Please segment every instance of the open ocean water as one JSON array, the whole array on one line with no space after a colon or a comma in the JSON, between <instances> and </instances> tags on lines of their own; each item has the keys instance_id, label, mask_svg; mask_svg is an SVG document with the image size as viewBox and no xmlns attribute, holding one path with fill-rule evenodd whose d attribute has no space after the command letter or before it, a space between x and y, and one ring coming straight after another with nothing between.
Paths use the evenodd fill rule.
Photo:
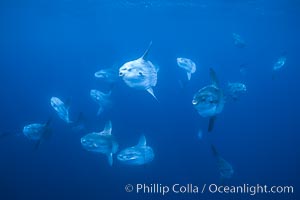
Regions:
<instances>
[{"instance_id":1,"label":"open ocean water","mask_svg":"<svg viewBox=\"0 0 300 200\"><path fill-rule=\"evenodd\" d=\"M50 1L24 0L2 0L0 4L0 120L0 200L49 200L72 199L76 200L145 199L270 199L299 200L299 159L300 67L299 55L300 49L300 2L296 0L251 0L247 1L229 0L87 0L54 0ZM152 40L148 58L158 71L157 84L153 89L157 101L147 91L129 87L119 76L119 69L124 63L141 57ZM218 79L218 88L224 92L224 109L216 115L214 129L208 133L208 117L200 116L192 103L194 95L204 86L212 84L209 74L210 68L214 70ZM112 123L112 134L119 147L113 156L113 163L110 167L105 154L86 151L81 144L81 138L92 132L101 132L109 119ZM142 134L155 154L153 161L140 165L126 165L117 158L122 149L137 145ZM50 119L51 136L41 140L39 147L23 134L23 127L32 123L45 123ZM111 90L110 105L97 117L98 106L89 95L92 88L107 93ZM68 105L70 118L75 122L68 124L60 118L50 104L51 97L58 97ZM186 72L175 62L178 57L190 58L198 67L188 82ZM116 81L112 84L95 77L95 72L111 67L116 70ZM247 89L234 100L228 96L228 83L244 83ZM282 56L286 59L280 70L274 70L274 65ZM240 41L234 40L234 33L239 36ZM238 192L233 189L239 187L244 189ZM78 116L82 116L80 122L76 124Z\"/></svg>"}]
</instances>

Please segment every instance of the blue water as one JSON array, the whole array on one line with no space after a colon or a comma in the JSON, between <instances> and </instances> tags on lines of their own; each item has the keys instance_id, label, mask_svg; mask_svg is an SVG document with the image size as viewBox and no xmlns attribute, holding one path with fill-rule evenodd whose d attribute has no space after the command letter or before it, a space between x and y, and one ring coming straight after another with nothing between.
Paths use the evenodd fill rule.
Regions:
<instances>
[{"instance_id":1,"label":"blue water","mask_svg":"<svg viewBox=\"0 0 300 200\"><path fill-rule=\"evenodd\" d=\"M9 132L0 141L0 199L50 199L206 199L297 199L299 186L299 126L300 98L299 59L300 33L299 18L300 4L297 0L254 1L149 1L144 4L133 1L83 1L75 0L55 1L19 1L13 0L0 2L0 90L1 94L0 105L1 132ZM150 41L154 41L148 58L159 67L158 83L154 90L159 102L155 101L147 92L129 88L121 79L112 90L113 109L100 118L96 117L98 107L89 96L90 89L103 89L104 85L93 76L99 69L119 66L142 55ZM89 132L102 130L107 119L112 120L113 132L122 149L137 144L140 135L144 134L155 153L155 160L144 166L126 166L114 159L114 165L110 168L104 155L87 152L81 147L80 138ZM200 186L211 183L230 185L252 184L294 186L294 194L260 194L255 196L231 194L170 194L166 195L126 193L124 189L125 185L138 183L171 185L177 183L184 185L189 183ZM194 93L209 83L209 67L214 68L223 86L228 82L241 81L247 85L247 92L237 101L227 101L222 113L217 116L215 127L212 133L206 132L208 119L199 116L191 103ZM59 118L49 104L51 96L57 96L65 100L71 98L70 115L74 118L82 111L85 117L85 130L74 131ZM34 151L33 144L21 134L22 128L29 123L46 121L52 116L53 137L42 143L38 151ZM211 144L215 145L219 152L234 168L234 176L221 184L216 161L210 149ZM186 78L186 74L176 64L176 57L189 57L197 63L197 71L183 90L177 82ZM272 81L272 65L284 51L287 56L287 62ZM247 42L244 49L233 45L232 32L238 33ZM197 136L199 129L203 130L203 137L200 141ZM245 73L240 73L240 65L245 65Z\"/></svg>"}]
</instances>

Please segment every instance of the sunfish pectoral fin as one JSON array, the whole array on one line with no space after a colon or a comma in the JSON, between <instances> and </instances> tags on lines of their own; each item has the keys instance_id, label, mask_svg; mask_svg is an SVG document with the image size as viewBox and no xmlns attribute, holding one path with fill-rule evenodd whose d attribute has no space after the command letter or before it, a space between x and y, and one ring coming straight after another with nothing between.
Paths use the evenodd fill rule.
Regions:
<instances>
[{"instance_id":1,"label":"sunfish pectoral fin","mask_svg":"<svg viewBox=\"0 0 300 200\"><path fill-rule=\"evenodd\" d=\"M107 121L109 122L106 122L104 129L104 133L107 135L111 135L112 127L111 121Z\"/></svg>"},{"instance_id":2,"label":"sunfish pectoral fin","mask_svg":"<svg viewBox=\"0 0 300 200\"><path fill-rule=\"evenodd\" d=\"M107 156L108 162L111 167L113 164L113 154L112 153L108 153Z\"/></svg>"},{"instance_id":3,"label":"sunfish pectoral fin","mask_svg":"<svg viewBox=\"0 0 300 200\"><path fill-rule=\"evenodd\" d=\"M151 87L147 89L147 93L148 92L159 102L157 98L154 93L153 88L151 88Z\"/></svg>"},{"instance_id":4,"label":"sunfish pectoral fin","mask_svg":"<svg viewBox=\"0 0 300 200\"><path fill-rule=\"evenodd\" d=\"M213 84L217 86L219 85L219 81L218 80L215 72L213 68L208 69L210 70L210 77L212 84Z\"/></svg>"},{"instance_id":5,"label":"sunfish pectoral fin","mask_svg":"<svg viewBox=\"0 0 300 200\"><path fill-rule=\"evenodd\" d=\"M189 81L191 78L191 74L192 76L191 72L187 72L187 77Z\"/></svg>"},{"instance_id":6,"label":"sunfish pectoral fin","mask_svg":"<svg viewBox=\"0 0 300 200\"><path fill-rule=\"evenodd\" d=\"M144 60L147 60L148 54L150 49L152 45L152 41L150 41L149 45L145 52L144 53L141 58Z\"/></svg>"},{"instance_id":7,"label":"sunfish pectoral fin","mask_svg":"<svg viewBox=\"0 0 300 200\"><path fill-rule=\"evenodd\" d=\"M144 135L141 135L138 143L136 146L146 146L146 139Z\"/></svg>"},{"instance_id":8,"label":"sunfish pectoral fin","mask_svg":"<svg viewBox=\"0 0 300 200\"><path fill-rule=\"evenodd\" d=\"M208 131L209 132L211 132L213 130L216 118L216 116L213 116L209 118Z\"/></svg>"}]
</instances>

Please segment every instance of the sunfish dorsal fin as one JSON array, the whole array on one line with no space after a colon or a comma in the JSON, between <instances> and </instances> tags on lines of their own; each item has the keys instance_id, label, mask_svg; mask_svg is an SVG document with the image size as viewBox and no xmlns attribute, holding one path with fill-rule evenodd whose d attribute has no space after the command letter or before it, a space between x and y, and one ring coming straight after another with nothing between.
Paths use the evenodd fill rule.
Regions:
<instances>
[{"instance_id":1,"label":"sunfish dorsal fin","mask_svg":"<svg viewBox=\"0 0 300 200\"><path fill-rule=\"evenodd\" d=\"M136 146L146 146L146 139L144 135L141 135L138 143Z\"/></svg>"},{"instance_id":2,"label":"sunfish dorsal fin","mask_svg":"<svg viewBox=\"0 0 300 200\"><path fill-rule=\"evenodd\" d=\"M111 135L112 127L111 121L107 121L109 122L106 122L104 129L101 133L103 135Z\"/></svg>"},{"instance_id":3,"label":"sunfish dorsal fin","mask_svg":"<svg viewBox=\"0 0 300 200\"><path fill-rule=\"evenodd\" d=\"M148 54L150 49L152 45L152 41L150 42L148 47L144 53L141 58L144 60L147 60Z\"/></svg>"},{"instance_id":4,"label":"sunfish dorsal fin","mask_svg":"<svg viewBox=\"0 0 300 200\"><path fill-rule=\"evenodd\" d=\"M158 101L158 99L156 97L154 93L153 88L151 88L151 87L146 90Z\"/></svg>"},{"instance_id":5,"label":"sunfish dorsal fin","mask_svg":"<svg viewBox=\"0 0 300 200\"><path fill-rule=\"evenodd\" d=\"M213 84L217 86L219 86L219 82L217 78L216 74L213 68L210 68L209 70L210 74L210 78L212 83Z\"/></svg>"}]
</instances>

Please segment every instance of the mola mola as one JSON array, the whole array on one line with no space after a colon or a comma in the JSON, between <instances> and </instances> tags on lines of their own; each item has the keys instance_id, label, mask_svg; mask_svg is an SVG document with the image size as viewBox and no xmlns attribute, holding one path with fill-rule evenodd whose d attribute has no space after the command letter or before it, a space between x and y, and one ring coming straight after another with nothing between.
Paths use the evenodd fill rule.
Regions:
<instances>
[{"instance_id":1,"label":"mola mola","mask_svg":"<svg viewBox=\"0 0 300 200\"><path fill-rule=\"evenodd\" d=\"M50 126L51 120L49 119L45 124L37 123L35 123L24 126L23 130L23 134L30 140L35 141L37 141L36 146L37 149L42 141L43 140L50 136L51 132Z\"/></svg>"},{"instance_id":2,"label":"mola mola","mask_svg":"<svg viewBox=\"0 0 300 200\"><path fill-rule=\"evenodd\" d=\"M142 135L137 145L132 147L127 148L123 150L118 154L117 159L122 162L126 164L133 165L143 165L150 162L154 159L154 153L151 147L147 146L146 143L146 139L144 135Z\"/></svg>"},{"instance_id":3,"label":"mola mola","mask_svg":"<svg viewBox=\"0 0 300 200\"><path fill-rule=\"evenodd\" d=\"M64 102L57 97L52 97L51 100L51 105L57 113L59 117L67 123L74 123L70 120L69 115L69 105L64 103Z\"/></svg>"},{"instance_id":4,"label":"mola mola","mask_svg":"<svg viewBox=\"0 0 300 200\"><path fill-rule=\"evenodd\" d=\"M227 85L227 93L229 94L226 94L234 100L237 100L238 98L241 94L246 92L247 90L246 85L244 83L236 82L232 83L230 81Z\"/></svg>"},{"instance_id":5,"label":"mola mola","mask_svg":"<svg viewBox=\"0 0 300 200\"><path fill-rule=\"evenodd\" d=\"M216 115L222 112L225 103L224 98L223 91L220 89L218 81L214 70L211 67L210 72L210 76L212 83L213 84L204 87L199 90L194 96L192 102L195 108L202 117L209 117L210 119L209 121L208 132L211 132L213 128Z\"/></svg>"},{"instance_id":6,"label":"mola mola","mask_svg":"<svg viewBox=\"0 0 300 200\"><path fill-rule=\"evenodd\" d=\"M137 89L143 90L147 90L156 100L156 96L154 94L153 89L152 87L156 86L157 82L157 79L158 67L154 66L151 61L148 60L148 53L151 47L152 43L153 42L151 42L148 48L143 55L139 58L135 60L127 62L122 66L120 67L119 72L119 76L123 78L124 82L130 87Z\"/></svg>"},{"instance_id":7,"label":"mola mola","mask_svg":"<svg viewBox=\"0 0 300 200\"><path fill-rule=\"evenodd\" d=\"M81 144L85 150L93 152L105 154L107 156L109 164L112 166L113 162L113 154L117 153L118 148L118 144L115 139L112 135L111 133L112 129L111 121L108 121L105 125L105 127L103 131L99 132L93 132L88 134L81 138Z\"/></svg>"},{"instance_id":8,"label":"mola mola","mask_svg":"<svg viewBox=\"0 0 300 200\"><path fill-rule=\"evenodd\" d=\"M185 58L177 58L177 63L179 67L184 69L186 71L188 79L189 80L191 79L191 75L196 72L196 65L191 59Z\"/></svg>"},{"instance_id":9,"label":"mola mola","mask_svg":"<svg viewBox=\"0 0 300 200\"><path fill-rule=\"evenodd\" d=\"M214 145L211 145L211 148L214 156L217 160L217 164L221 179L222 180L226 179L230 179L233 175L234 174L234 170L231 164L221 157L216 149Z\"/></svg>"},{"instance_id":10,"label":"mola mola","mask_svg":"<svg viewBox=\"0 0 300 200\"><path fill-rule=\"evenodd\" d=\"M99 79L104 81L110 84L114 84L119 78L118 74L118 70L114 68L104 68L106 69L102 69L94 73L94 76Z\"/></svg>"},{"instance_id":11,"label":"mola mola","mask_svg":"<svg viewBox=\"0 0 300 200\"><path fill-rule=\"evenodd\" d=\"M107 108L111 105L110 97L111 93L112 92L106 93L104 93L100 91L93 89L90 91L90 95L93 100L99 105L99 110L98 108L97 116L98 116Z\"/></svg>"},{"instance_id":12,"label":"mola mola","mask_svg":"<svg viewBox=\"0 0 300 200\"><path fill-rule=\"evenodd\" d=\"M274 64L273 66L272 73L272 78L274 81L275 77L275 73L281 69L281 68L285 66L286 62L287 59L285 54L287 53L282 53L284 54L280 56Z\"/></svg>"},{"instance_id":13,"label":"mola mola","mask_svg":"<svg viewBox=\"0 0 300 200\"><path fill-rule=\"evenodd\" d=\"M234 45L240 48L244 48L246 45L245 41L244 41L240 35L236 33L232 33L232 36L234 41Z\"/></svg>"}]
</instances>

